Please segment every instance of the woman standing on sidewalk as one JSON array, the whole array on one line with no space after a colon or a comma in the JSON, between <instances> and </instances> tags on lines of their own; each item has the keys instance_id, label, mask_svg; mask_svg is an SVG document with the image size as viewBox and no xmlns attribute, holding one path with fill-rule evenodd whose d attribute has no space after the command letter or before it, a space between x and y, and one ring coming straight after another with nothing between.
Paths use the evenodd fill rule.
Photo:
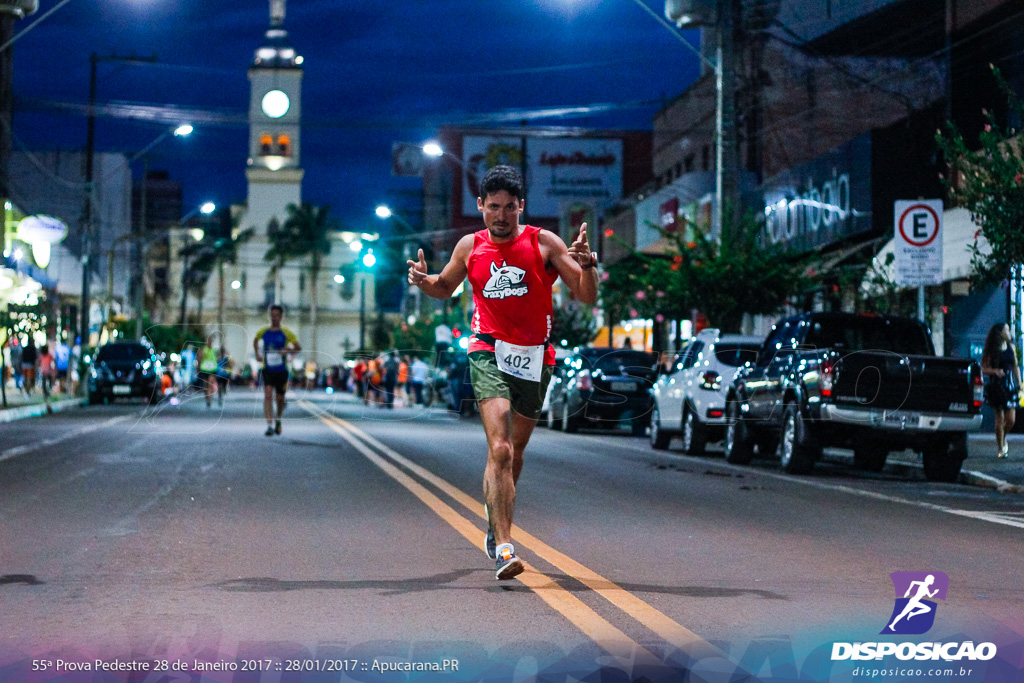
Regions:
<instances>
[{"instance_id":1,"label":"woman standing on sidewalk","mask_svg":"<svg viewBox=\"0 0 1024 683\"><path fill-rule=\"evenodd\" d=\"M1018 394L1021 384L1021 375L1008 324L997 323L990 329L985 342L982 355L982 373L990 377L986 390L986 402L993 408L995 415L995 433L998 452L996 458L1006 458L1008 454L1006 435L1012 430L1015 420L1015 410L1019 401Z\"/></svg>"}]
</instances>

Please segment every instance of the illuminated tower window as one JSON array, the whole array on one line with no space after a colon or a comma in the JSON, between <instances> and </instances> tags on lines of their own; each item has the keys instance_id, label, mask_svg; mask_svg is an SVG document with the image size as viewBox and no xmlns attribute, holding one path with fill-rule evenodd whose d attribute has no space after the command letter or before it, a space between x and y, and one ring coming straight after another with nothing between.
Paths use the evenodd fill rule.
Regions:
<instances>
[{"instance_id":1,"label":"illuminated tower window","mask_svg":"<svg viewBox=\"0 0 1024 683\"><path fill-rule=\"evenodd\" d=\"M290 156L291 149L290 146L290 136L283 134L278 136L277 143L278 154L281 156Z\"/></svg>"},{"instance_id":2,"label":"illuminated tower window","mask_svg":"<svg viewBox=\"0 0 1024 683\"><path fill-rule=\"evenodd\" d=\"M261 154L265 156L273 154L272 145L273 147L273 139L271 135L267 134L262 134L260 138L260 142Z\"/></svg>"}]
</instances>

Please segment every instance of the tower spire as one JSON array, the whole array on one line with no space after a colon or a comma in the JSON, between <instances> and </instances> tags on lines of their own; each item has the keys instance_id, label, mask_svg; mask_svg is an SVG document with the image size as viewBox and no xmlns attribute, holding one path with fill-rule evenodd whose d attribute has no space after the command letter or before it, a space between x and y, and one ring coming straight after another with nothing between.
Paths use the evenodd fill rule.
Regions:
<instances>
[{"instance_id":1,"label":"tower spire","mask_svg":"<svg viewBox=\"0 0 1024 683\"><path fill-rule=\"evenodd\" d=\"M285 4L286 0L270 0L270 23L272 28L282 27L285 16Z\"/></svg>"}]
</instances>

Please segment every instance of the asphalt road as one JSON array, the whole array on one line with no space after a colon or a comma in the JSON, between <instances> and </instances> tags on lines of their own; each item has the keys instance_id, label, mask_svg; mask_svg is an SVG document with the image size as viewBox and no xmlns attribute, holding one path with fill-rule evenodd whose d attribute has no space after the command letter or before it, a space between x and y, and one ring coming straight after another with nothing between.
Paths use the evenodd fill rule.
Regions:
<instances>
[{"instance_id":1,"label":"asphalt road","mask_svg":"<svg viewBox=\"0 0 1024 683\"><path fill-rule=\"evenodd\" d=\"M644 439L596 432L571 435L536 429L519 487L514 542L531 569L513 582L497 582L482 547L484 529L481 484L486 445L479 421L411 407L388 411L320 393L292 397L282 436L265 437L260 395L238 391L219 410L194 400L148 408L133 404L94 407L3 425L0 442L0 680L45 680L62 661L178 662L180 680L197 680L206 664L249 667L216 680L472 680L580 679L592 671L620 669L624 681L649 671L671 676L688 669L692 680L728 680L735 670L774 680L846 680L858 662L829 660L833 642L878 640L894 608L893 571L945 572L950 586L928 634L903 638L994 642L1000 655L955 680L986 680L997 669L1019 675L1024 623L1024 589L1019 578L1022 500L960 485L854 472L839 461L818 467L813 477L786 477L770 461L736 468L715 457L696 458L651 450ZM459 672L389 673L383 665L437 667L458 659Z\"/></svg>"}]
</instances>

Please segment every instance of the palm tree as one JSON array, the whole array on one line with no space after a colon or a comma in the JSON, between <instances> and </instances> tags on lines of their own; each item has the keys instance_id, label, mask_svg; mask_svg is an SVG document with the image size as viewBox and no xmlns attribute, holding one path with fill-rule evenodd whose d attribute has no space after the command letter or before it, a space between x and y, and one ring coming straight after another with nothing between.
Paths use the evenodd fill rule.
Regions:
<instances>
[{"instance_id":1,"label":"palm tree","mask_svg":"<svg viewBox=\"0 0 1024 683\"><path fill-rule=\"evenodd\" d=\"M236 264L239 246L250 240L256 231L252 228L236 232L237 219L225 214L224 218L215 230L206 231L202 240L191 243L182 248L179 254L191 259L192 263L188 266L186 274L186 289L201 299L205 292L207 281L215 268L218 275L218 304L217 317L218 329L223 329L223 320L225 293L224 263Z\"/></svg>"},{"instance_id":2,"label":"palm tree","mask_svg":"<svg viewBox=\"0 0 1024 683\"><path fill-rule=\"evenodd\" d=\"M311 345L311 355L316 358L318 346L317 324L318 306L318 281L325 259L331 251L331 242L329 233L340 228L329 214L329 206L318 207L305 201L301 205L289 204L286 208L288 214L283 224L275 231L268 225L268 235L270 242L270 248L264 257L266 261L273 263L272 271L276 277L285 263L291 260L309 258L306 266L310 284L310 321L312 330Z\"/></svg>"}]
</instances>

